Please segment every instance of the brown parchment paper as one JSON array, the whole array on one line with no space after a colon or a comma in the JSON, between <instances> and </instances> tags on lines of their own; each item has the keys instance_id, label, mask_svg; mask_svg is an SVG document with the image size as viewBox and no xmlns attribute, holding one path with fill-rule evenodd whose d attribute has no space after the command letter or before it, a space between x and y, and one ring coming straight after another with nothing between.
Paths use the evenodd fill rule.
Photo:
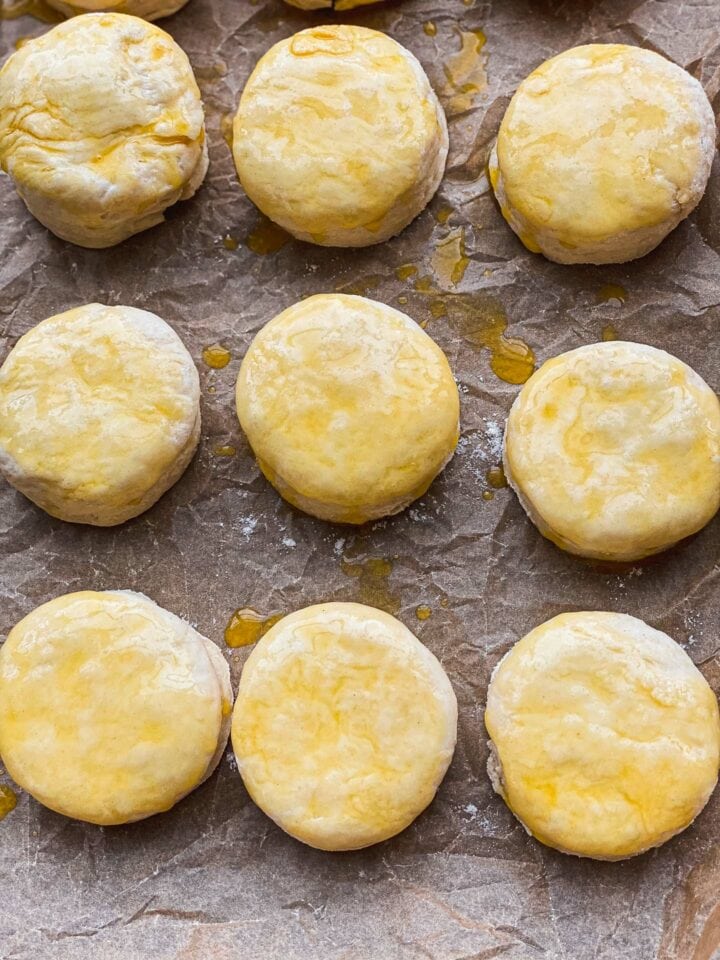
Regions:
<instances>
[{"instance_id":1,"label":"brown parchment paper","mask_svg":"<svg viewBox=\"0 0 720 960\"><path fill-rule=\"evenodd\" d=\"M466 305L482 315L504 308L511 334L527 340L539 360L600 338L602 328L673 351L720 389L720 179L717 168L700 209L654 253L634 265L599 268L558 267L526 252L501 220L483 173L488 149L512 90L537 63L569 46L597 40L631 42L659 51L688 68L720 105L720 2L713 0L393 0L342 17L386 31L418 54L449 111L452 147L447 176L434 203L403 235L382 247L341 252L291 242L271 255L256 255L243 242L261 219L239 188L222 128L256 59L276 40L334 15L301 13L276 0L194 0L163 24L189 53L206 101L211 153L210 176L195 199L172 210L168 223L108 251L86 251L57 240L29 216L6 176L0 179L0 357L39 319L87 301L125 303L156 311L178 330L202 371L204 424L201 450L184 477L149 513L117 529L101 530L56 522L0 483L0 637L34 606L68 590L133 587L190 621L225 650L237 681L245 652L226 649L222 633L233 609L248 605L269 616L322 600L365 600L395 612L440 657L459 695L460 725L457 755L432 807L399 837L367 851L336 856L313 851L286 837L248 800L229 752L212 779L167 814L125 828L103 829L58 817L21 793L17 808L0 823L0 956L5 960L527 960L531 958L706 960L720 955L720 792L692 828L659 850L624 864L581 861L550 851L527 837L489 786L482 715L489 672L510 645L536 624L566 609L596 608L629 612L672 634L719 691L720 525L716 520L690 543L639 568L604 571L565 555L541 538L507 489L486 500L486 471L498 463L501 428L517 389L492 373L489 353L467 336ZM463 437L456 457L422 502L395 518L358 530L323 524L288 508L260 476L236 423L232 391L240 360L254 332L277 312L307 294L343 288L405 308L448 353L462 391ZM24 16L0 23L3 58L20 37L38 34L48 26ZM468 264L449 270L435 250L445 239L456 253L463 227ZM225 370L210 370L201 350L218 341L233 354ZM483 29L488 41L475 60L470 32ZM626 289L625 303L607 298L607 284ZM395 270L415 263L418 274L401 280ZM236 446L235 456L216 456L219 446ZM415 614L422 604L433 611L423 622Z\"/></svg>"}]
</instances>

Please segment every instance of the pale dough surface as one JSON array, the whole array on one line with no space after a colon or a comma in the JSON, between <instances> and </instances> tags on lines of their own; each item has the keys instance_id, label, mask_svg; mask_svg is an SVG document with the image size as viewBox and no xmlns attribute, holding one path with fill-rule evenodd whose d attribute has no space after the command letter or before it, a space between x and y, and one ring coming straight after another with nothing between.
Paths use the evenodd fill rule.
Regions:
<instances>
[{"instance_id":1,"label":"pale dough surface","mask_svg":"<svg viewBox=\"0 0 720 960\"><path fill-rule=\"evenodd\" d=\"M151 21L169 16L182 8L189 0L73 0L69 2L62 0L46 0L47 4L68 16L92 12L110 12L121 13L136 16Z\"/></svg>"},{"instance_id":2,"label":"pale dough surface","mask_svg":"<svg viewBox=\"0 0 720 960\"><path fill-rule=\"evenodd\" d=\"M10 57L0 72L0 166L10 175L32 215L59 237L85 247L108 247L161 222L166 208L195 194L207 171L204 114L199 92L188 58L167 33L139 18L116 13L94 13L76 17L27 42Z\"/></svg>"},{"instance_id":3,"label":"pale dough surface","mask_svg":"<svg viewBox=\"0 0 720 960\"><path fill-rule=\"evenodd\" d=\"M285 831L309 845L326 850L355 850L385 840L407 827L432 800L453 756L457 731L457 705L453 689L440 663L401 622L381 611L358 604L330 603L309 607L282 619L256 646L244 667L233 717L232 742L241 775L253 801Z\"/></svg>"},{"instance_id":4,"label":"pale dough surface","mask_svg":"<svg viewBox=\"0 0 720 960\"><path fill-rule=\"evenodd\" d=\"M130 307L89 304L46 319L21 337L0 368L0 471L12 485L53 516L70 521L106 526L118 524L145 511L180 478L195 452L200 434L199 378L193 360L175 332L156 315Z\"/></svg>"},{"instance_id":5,"label":"pale dough surface","mask_svg":"<svg viewBox=\"0 0 720 960\"><path fill-rule=\"evenodd\" d=\"M135 821L168 809L197 786L212 771L225 746L232 700L228 668L219 652L189 625L140 594L123 591L69 593L35 609L12 630L0 651L0 755L12 778L44 805L69 817L106 825Z\"/></svg>"},{"instance_id":6,"label":"pale dough surface","mask_svg":"<svg viewBox=\"0 0 720 960\"><path fill-rule=\"evenodd\" d=\"M620 44L594 44L571 49L539 66L519 87L506 112L490 162L490 179L506 220L528 248L560 263L609 263L630 261L649 252L694 209L705 191L715 151L716 126L713 110L700 83L684 70L652 51Z\"/></svg>"},{"instance_id":7,"label":"pale dough surface","mask_svg":"<svg viewBox=\"0 0 720 960\"><path fill-rule=\"evenodd\" d=\"M602 560L631 561L659 552L706 526L720 506L720 402L709 386L686 364L663 351L641 344L619 341L587 345L549 360L528 381L513 404L506 429L504 457L507 477L529 515L545 536L570 553Z\"/></svg>"},{"instance_id":8,"label":"pale dough surface","mask_svg":"<svg viewBox=\"0 0 720 960\"><path fill-rule=\"evenodd\" d=\"M242 364L237 385L237 414L263 472L288 502L322 519L358 524L402 510L423 493L451 457L457 444L459 425L459 393L446 357L432 339L410 318L388 306L361 297L337 294L313 296L291 307L264 326L253 341Z\"/></svg>"},{"instance_id":9,"label":"pale dough surface","mask_svg":"<svg viewBox=\"0 0 720 960\"><path fill-rule=\"evenodd\" d=\"M400 232L423 210L436 191L443 174L449 148L445 115L418 60L407 50L386 35L366 28L338 24L307 29L275 45L258 63L244 89L234 123L233 152L240 181L248 196L265 214L299 239L330 246L364 246L381 242Z\"/></svg>"},{"instance_id":10,"label":"pale dough surface","mask_svg":"<svg viewBox=\"0 0 720 960\"><path fill-rule=\"evenodd\" d=\"M683 649L667 636L633 617L613 613L585 612L564 614L539 626L515 645L496 668L489 687L485 720L494 748L488 767L495 788L528 831L543 843L569 853L601 859L620 859L644 852L686 828L704 807L717 782L720 742L717 699Z\"/></svg>"}]
</instances>

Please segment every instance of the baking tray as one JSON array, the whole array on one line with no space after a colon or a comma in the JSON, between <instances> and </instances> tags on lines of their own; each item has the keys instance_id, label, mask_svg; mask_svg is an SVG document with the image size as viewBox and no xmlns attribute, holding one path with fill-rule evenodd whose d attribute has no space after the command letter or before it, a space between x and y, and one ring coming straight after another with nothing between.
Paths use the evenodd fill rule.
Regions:
<instances>
[{"instance_id":1,"label":"baking tray","mask_svg":"<svg viewBox=\"0 0 720 960\"><path fill-rule=\"evenodd\" d=\"M343 252L290 242L267 226L239 188L224 134L244 83L258 57L276 40L333 16L292 10L279 0L191 0L183 11L162 23L191 56L206 104L211 156L209 179L195 198L171 211L168 222L109 251L87 251L57 240L28 215L6 176L0 179L0 358L29 327L47 316L85 302L125 303L155 311L174 325L197 361L203 388L203 441L188 474L152 510L119 529L67 526L42 513L3 483L0 487L0 636L35 606L71 589L133 588L189 620L226 652L236 681L248 648L228 649L223 633L235 609L249 607L265 618L323 600L361 600L397 614L440 657L459 695L460 727L456 757L432 807L401 835L367 851L335 855L309 850L282 833L248 800L229 751L215 776L170 812L127 827L103 829L63 819L18 792L18 805L0 824L0 957L11 960L525 960L529 958L707 960L720 955L720 794L691 828L658 850L624 864L583 861L553 852L529 838L492 791L485 772L484 698L491 669L516 640L541 621L570 608L628 612L667 632L686 648L715 690L719 690L720 550L717 521L680 548L640 566L609 570L567 556L541 538L496 474L504 419L529 363L616 334L669 350L690 364L716 389L720 386L720 178L716 167L704 203L656 252L634 264L597 268L559 267L525 251L504 223L489 193L484 164L508 99L518 83L540 61L570 46L591 41L622 41L653 48L683 65L702 81L717 107L720 84L720 4L715 0L391 0L341 18L386 31L419 56L448 111L452 146L445 182L427 211L399 237L381 247ZM306 295L337 290L362 293L401 308L421 323L449 355L462 394L462 437L457 456L423 499L399 516L357 530L323 523L292 510L262 479L236 423L232 393L239 363L254 333L277 312ZM0 22L1 55L48 25L25 16ZM218 342L231 353L229 365L215 370L203 360L203 349Z\"/></svg>"}]
</instances>

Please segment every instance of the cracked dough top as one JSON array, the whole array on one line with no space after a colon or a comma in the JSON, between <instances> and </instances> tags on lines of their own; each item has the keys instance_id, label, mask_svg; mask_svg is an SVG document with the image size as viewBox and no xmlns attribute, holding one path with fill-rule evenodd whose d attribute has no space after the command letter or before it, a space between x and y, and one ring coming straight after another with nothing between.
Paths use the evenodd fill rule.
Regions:
<instances>
[{"instance_id":1,"label":"cracked dough top","mask_svg":"<svg viewBox=\"0 0 720 960\"><path fill-rule=\"evenodd\" d=\"M452 687L439 662L402 623L384 612L358 604L330 603L310 607L285 617L256 645L243 670L233 718L232 740L242 778L255 802L287 832L311 846L331 850L357 849L388 838L405 828L431 802L452 758L456 740L457 706Z\"/></svg>"},{"instance_id":2,"label":"cracked dough top","mask_svg":"<svg viewBox=\"0 0 720 960\"><path fill-rule=\"evenodd\" d=\"M596 558L632 560L657 552L698 531L713 517L720 505L720 404L714 392L690 367L666 352L641 344L618 341L587 345L547 361L525 385L511 409L506 432L505 455L509 477L530 514L545 535L569 551Z\"/></svg>"},{"instance_id":3,"label":"cracked dough top","mask_svg":"<svg viewBox=\"0 0 720 960\"><path fill-rule=\"evenodd\" d=\"M0 651L0 754L12 777L38 800L61 814L100 824L124 823L166 810L201 781L217 750L222 721L223 692L201 636L186 623L142 595L123 591L69 593L35 609L13 629Z\"/></svg>"},{"instance_id":4,"label":"cracked dough top","mask_svg":"<svg viewBox=\"0 0 720 960\"><path fill-rule=\"evenodd\" d=\"M634 617L611 613L566 613L539 626L515 645L496 668L488 692L486 724L499 758L498 783L510 808L538 840L566 852L604 859L629 857L661 843L690 824L705 805L717 781L720 741L717 699L708 684L679 644Z\"/></svg>"}]
</instances>

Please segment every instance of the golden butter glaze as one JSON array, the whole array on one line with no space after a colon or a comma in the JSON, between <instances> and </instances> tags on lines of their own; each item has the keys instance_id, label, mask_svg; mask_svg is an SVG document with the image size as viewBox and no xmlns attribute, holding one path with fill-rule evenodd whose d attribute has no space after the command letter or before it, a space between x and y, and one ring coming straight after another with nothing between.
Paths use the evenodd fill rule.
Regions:
<instances>
[{"instance_id":1,"label":"golden butter glaze","mask_svg":"<svg viewBox=\"0 0 720 960\"><path fill-rule=\"evenodd\" d=\"M400 232L422 211L436 191L443 174L448 147L446 118L420 64L411 53L382 32L346 25L331 25L307 29L275 45L258 63L243 91L233 128L233 153L240 181L248 196L267 216L299 239L330 246L363 246L381 242Z\"/></svg>"},{"instance_id":2,"label":"golden butter glaze","mask_svg":"<svg viewBox=\"0 0 720 960\"><path fill-rule=\"evenodd\" d=\"M140 594L122 591L68 593L35 609L12 630L0 651L0 754L12 778L39 801L61 814L99 824L117 824L140 819L168 809L194 788L212 771L226 743L232 698L228 668L218 650L184 622Z\"/></svg>"},{"instance_id":3,"label":"golden butter glaze","mask_svg":"<svg viewBox=\"0 0 720 960\"><path fill-rule=\"evenodd\" d=\"M109 525L123 522L150 507L184 472L197 446L200 431L199 378L191 357L174 331L158 316L133 308L89 304L46 319L21 337L0 368L0 471L19 490L52 515L69 521Z\"/></svg>"},{"instance_id":4,"label":"golden butter glaze","mask_svg":"<svg viewBox=\"0 0 720 960\"><path fill-rule=\"evenodd\" d=\"M238 416L263 472L288 502L323 519L357 524L399 511L423 493L451 457L458 440L459 394L446 357L430 337L410 318L388 306L357 296L333 294L314 296L292 306L262 328L253 341L242 363L236 390Z\"/></svg>"},{"instance_id":5,"label":"golden butter glaze","mask_svg":"<svg viewBox=\"0 0 720 960\"><path fill-rule=\"evenodd\" d=\"M665 549L702 528L720 507L720 402L708 385L687 365L663 351L642 344L610 341L585 346L549 360L526 384L511 409L506 432L504 457L507 477L530 516L544 535L569 552L597 559L625 561L639 559Z\"/></svg>"},{"instance_id":6,"label":"golden butter glaze","mask_svg":"<svg viewBox=\"0 0 720 960\"><path fill-rule=\"evenodd\" d=\"M450 682L437 659L401 623L386 613L360 604L330 603L307 608L284 618L261 639L249 657L242 674L232 723L232 740L240 773L251 796L266 814L291 835L312 846L328 850L353 850L387 839L407 827L432 800L452 758L457 734L457 704Z\"/></svg>"},{"instance_id":7,"label":"golden butter glaze","mask_svg":"<svg viewBox=\"0 0 720 960\"><path fill-rule=\"evenodd\" d=\"M85 15L70 20L27 42L9 58L0 72L0 165L13 179L19 193L34 216L61 238L86 247L108 247L162 221L165 208L194 194L204 177L207 165L203 107L188 58L167 33L136 17L112 13Z\"/></svg>"},{"instance_id":8,"label":"golden butter glaze","mask_svg":"<svg viewBox=\"0 0 720 960\"><path fill-rule=\"evenodd\" d=\"M584 612L563 614L539 626L518 642L498 665L490 683L485 721L494 749L488 768L495 787L530 833L540 841L568 853L609 860L633 856L660 844L687 827L704 807L716 784L720 751L720 728L716 696L683 649L667 636L635 618L615 613Z\"/></svg>"},{"instance_id":9,"label":"golden butter glaze","mask_svg":"<svg viewBox=\"0 0 720 960\"><path fill-rule=\"evenodd\" d=\"M697 205L706 187L714 154L716 129L713 111L700 83L681 68L653 52L622 44L594 44L571 49L543 63L520 85L505 114L490 162L490 179L505 218L529 249L559 262L621 263L648 253Z\"/></svg>"}]
</instances>

